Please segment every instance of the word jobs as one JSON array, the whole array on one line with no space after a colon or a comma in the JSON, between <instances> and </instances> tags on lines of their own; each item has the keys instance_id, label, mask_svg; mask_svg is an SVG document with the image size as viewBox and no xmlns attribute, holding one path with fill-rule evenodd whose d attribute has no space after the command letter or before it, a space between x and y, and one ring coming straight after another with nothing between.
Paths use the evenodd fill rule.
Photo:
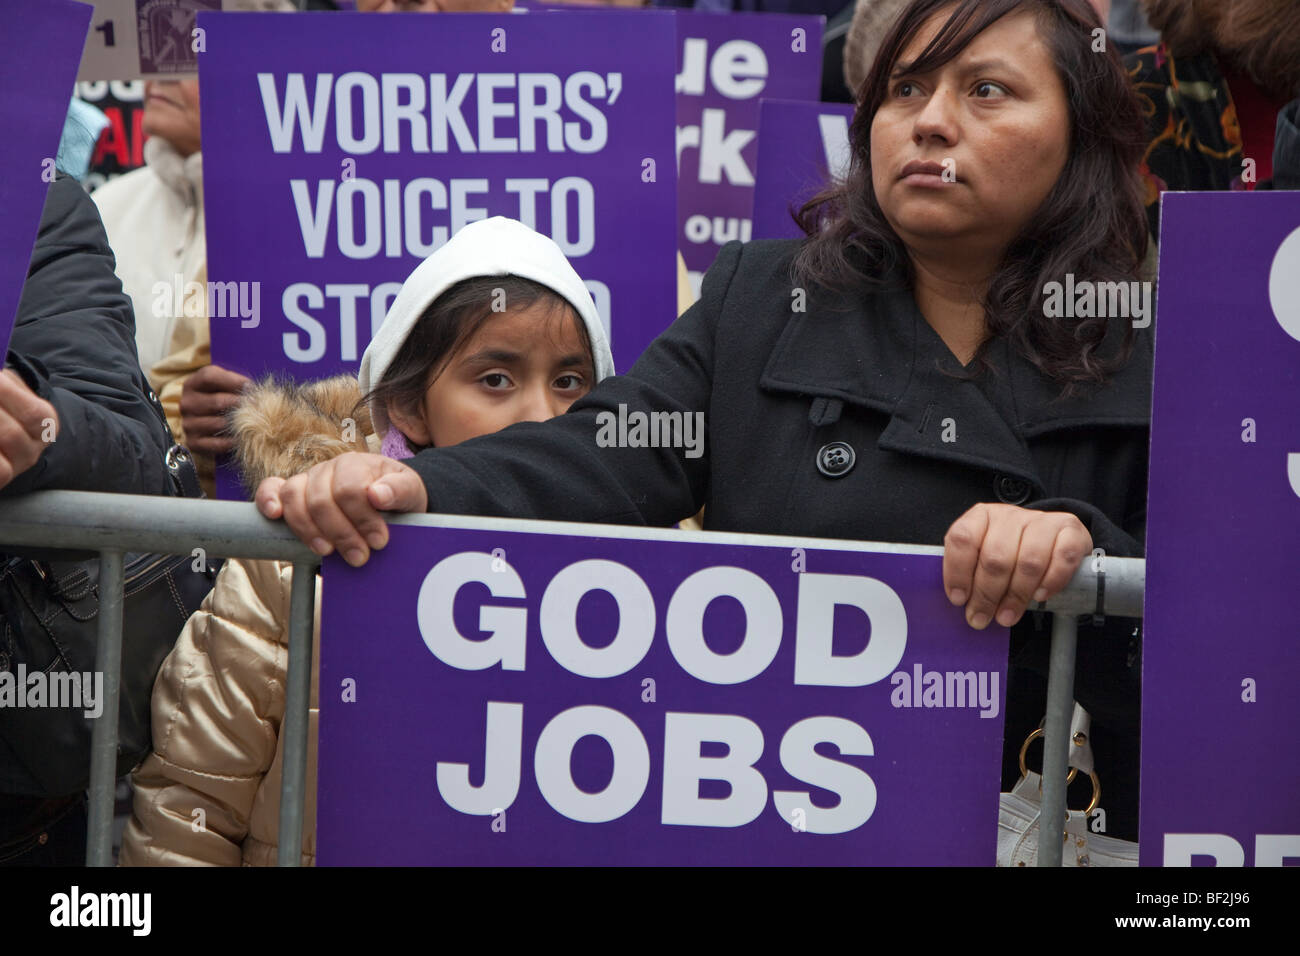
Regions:
<instances>
[{"instance_id":1,"label":"word jobs","mask_svg":"<svg viewBox=\"0 0 1300 956\"><path fill-rule=\"evenodd\" d=\"M774 662L782 637L784 617L778 596L761 576L739 567L713 566L691 573L677 586L668 603L663 629L672 658L687 674L707 684L734 685L754 679ZM547 652L563 669L585 678L611 678L628 672L644 659L659 627L652 593L638 573L615 560L592 559L573 562L551 577L538 604L538 626ZM798 582L793 679L795 685L849 687L870 685L888 677L902 659L908 626L903 603L891 588L870 576L801 573ZM606 822L623 816L638 804L650 780L650 758L644 734L628 716L605 706L578 706L562 711L547 723L536 742L534 769L539 791L555 811L578 822ZM735 714L667 712L664 716L662 824L737 827L755 820L767 805L768 786L755 765L764 750L763 732L755 722ZM453 625L453 606L461 587L478 582L495 598L527 598L524 582L509 564L484 552L459 552L440 561L426 575L417 597L417 621L425 645L443 663L461 670L526 670L527 608L485 602L479 610L479 628L491 636L483 640L469 640ZM849 719L818 715L797 722L784 733L779 746L780 764L794 778L840 795L835 807L815 807L808 792L774 791L773 804L782 818L811 833L843 833L863 825L875 810L876 786L860 768L816 753L817 743L832 742L843 756L872 756L874 746L866 730ZM472 786L468 763L438 762L437 785L443 800L458 813L492 815L511 805L518 794L522 762L523 704L493 701L487 703L483 783ZM570 761L574 745L588 734L603 737L614 755L614 768L606 788L591 794L571 780ZM745 612L745 631L739 647L730 654L717 654L705 643L704 614L711 601L724 596L737 600ZM577 609L583 596L594 589L609 593L618 607L618 626L613 640L599 649L584 643L577 627ZM870 620L870 639L856 655L835 655L832 650L835 606L860 608ZM726 798L700 798L698 782L703 779L727 780L731 792ZM725 757L702 755L705 741L727 744Z\"/></svg>"}]
</instances>

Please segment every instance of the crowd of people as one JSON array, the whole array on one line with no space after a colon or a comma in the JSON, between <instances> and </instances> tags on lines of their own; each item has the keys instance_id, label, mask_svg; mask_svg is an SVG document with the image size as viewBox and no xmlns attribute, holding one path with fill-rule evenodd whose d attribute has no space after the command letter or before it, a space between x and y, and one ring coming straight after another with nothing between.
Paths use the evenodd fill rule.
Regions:
<instances>
[{"instance_id":1,"label":"crowd of people","mask_svg":"<svg viewBox=\"0 0 1300 956\"><path fill-rule=\"evenodd\" d=\"M387 542L386 514L419 511L750 532L944 546L943 590L972 628L1011 627L1003 790L1017 780L1020 743L1043 717L1047 643L1030 610L1062 589L1088 554L1144 555L1153 333L1119 317L1052 318L1043 307L1043 289L1069 273L1101 282L1152 281L1163 190L1300 189L1300 21L1290 0L1115 0L872 0L695 3L697 9L826 13L829 98L840 88L855 105L849 171L798 210L805 239L726 244L706 274L698 303L679 293L680 316L619 376L591 295L556 244L515 221L493 218L465 227L410 274L354 375L313 382L254 381L212 363L202 308L156 309L156 281L207 281L198 80L146 84L144 165L87 195L69 175L51 184L0 385L0 496L51 488L167 494L168 430L192 452L210 494L215 460L233 455L264 517L283 521L317 553L360 565ZM250 559L227 561L159 671L152 698L153 751L133 773L134 805L120 853L122 864L272 864L276 857L291 565ZM1137 839L1141 622L1113 618L1081 626L1075 697L1088 713L1113 836ZM85 853L85 795L21 792L0 777L0 864L80 863ZM706 415L705 450L598 447L598 417L621 408ZM512 0L356 0L360 11L507 10ZM316 692L314 680L303 863L314 863ZM243 0L248 9L294 9L291 0ZM850 448L850 468L822 458L830 446ZM807 311L791 312L792 289L807 290ZM945 437L942 418L960 422L960 440Z\"/></svg>"}]
</instances>

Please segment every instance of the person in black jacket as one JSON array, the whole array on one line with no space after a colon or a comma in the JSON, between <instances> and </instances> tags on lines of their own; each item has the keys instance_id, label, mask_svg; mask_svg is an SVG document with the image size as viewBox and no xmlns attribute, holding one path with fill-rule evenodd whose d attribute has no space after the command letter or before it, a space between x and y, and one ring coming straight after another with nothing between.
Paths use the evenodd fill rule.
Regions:
<instances>
[{"instance_id":1,"label":"person in black jacket","mask_svg":"<svg viewBox=\"0 0 1300 956\"><path fill-rule=\"evenodd\" d=\"M1098 15L1084 0L914 0L887 35L868 77L850 134L853 156L848 175L803 209L807 239L727 244L704 278L702 298L650 346L627 375L609 378L558 418L418 455L405 464L363 455L345 455L287 481L268 477L257 491L258 506L323 555L334 549L355 566L388 540L382 511L430 510L447 513L667 526L703 508L706 529L944 546L944 592L973 628L1013 625L1004 788L1015 782L1018 746L1044 713L1045 639L1023 612L1061 590L1095 546L1119 558L1143 555L1152 353L1150 300L1137 281L1148 240L1137 169L1143 134L1140 107L1115 54L1092 50ZM1110 620L1103 629L1081 628L1075 697L1093 714L1093 748L1107 795L1108 834L1136 838L1139 650L1132 621ZM601 448L601 422L639 412L705 414L705 452L696 458L682 448ZM1132 313L1074 311L1076 283L1123 285ZM1058 301L1068 285L1069 312Z\"/></svg>"},{"instance_id":2,"label":"person in black jacket","mask_svg":"<svg viewBox=\"0 0 1300 956\"><path fill-rule=\"evenodd\" d=\"M95 206L74 179L60 175L50 186L6 358L6 378L49 406L58 420L57 440L47 442L38 459L9 477L0 472L0 495L15 495L42 489L87 490L144 494L169 494L169 478L163 462L168 445L160 417L148 399L149 387L136 359L133 309L114 272L114 259Z\"/></svg>"},{"instance_id":3,"label":"person in black jacket","mask_svg":"<svg viewBox=\"0 0 1300 956\"><path fill-rule=\"evenodd\" d=\"M160 411L151 406L148 387L136 357L133 308L114 272L114 260L96 207L75 179L60 175L50 184L0 381L0 497L47 489L61 489L146 494L169 494L170 481L164 461L169 441ZM0 793L0 865L79 865L84 862L87 820L85 793L49 798ZM0 763L7 759L0 739Z\"/></svg>"}]
</instances>

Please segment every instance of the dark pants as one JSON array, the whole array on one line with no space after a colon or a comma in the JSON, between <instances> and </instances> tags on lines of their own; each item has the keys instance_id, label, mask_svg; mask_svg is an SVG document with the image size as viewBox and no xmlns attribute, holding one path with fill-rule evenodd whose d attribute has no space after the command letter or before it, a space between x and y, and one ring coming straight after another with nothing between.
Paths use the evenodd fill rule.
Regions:
<instances>
[{"instance_id":1,"label":"dark pants","mask_svg":"<svg viewBox=\"0 0 1300 956\"><path fill-rule=\"evenodd\" d=\"M0 846L0 867L63 866L84 866L86 857L88 817L87 801L84 794L35 832L19 840Z\"/></svg>"}]
</instances>

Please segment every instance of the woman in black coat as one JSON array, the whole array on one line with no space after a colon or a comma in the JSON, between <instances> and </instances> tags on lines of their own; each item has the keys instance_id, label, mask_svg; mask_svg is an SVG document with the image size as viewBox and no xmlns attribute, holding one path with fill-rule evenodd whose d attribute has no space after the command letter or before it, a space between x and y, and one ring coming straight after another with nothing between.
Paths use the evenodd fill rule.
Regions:
<instances>
[{"instance_id":1,"label":"woman in black coat","mask_svg":"<svg viewBox=\"0 0 1300 956\"><path fill-rule=\"evenodd\" d=\"M814 199L800 213L807 240L726 245L704 279L702 299L651 345L628 374L608 379L558 419L419 454L404 465L373 456L344 456L288 481L267 479L257 503L323 554L336 547L354 565L387 540L381 510L409 510L667 526L704 508L707 529L945 545L944 587L974 628L1017 624L1029 605L1059 591L1095 546L1117 557L1143 554L1151 356L1150 299L1135 282L1147 240L1136 170L1143 132L1138 106L1117 58L1096 43L1100 24L1086 0L914 0L883 42L852 127L853 163L845 182ZM1076 695L1093 713L1093 745L1107 790L1110 834L1136 836L1137 652L1133 622L1114 622L1100 634L1081 633ZM1043 714L1041 688L1028 687L1045 664L1044 645L1028 621L1013 630L1014 670L1008 705L1008 788L1019 743ZM703 448L603 447L602 426L637 412L702 413L708 426Z\"/></svg>"}]
</instances>

